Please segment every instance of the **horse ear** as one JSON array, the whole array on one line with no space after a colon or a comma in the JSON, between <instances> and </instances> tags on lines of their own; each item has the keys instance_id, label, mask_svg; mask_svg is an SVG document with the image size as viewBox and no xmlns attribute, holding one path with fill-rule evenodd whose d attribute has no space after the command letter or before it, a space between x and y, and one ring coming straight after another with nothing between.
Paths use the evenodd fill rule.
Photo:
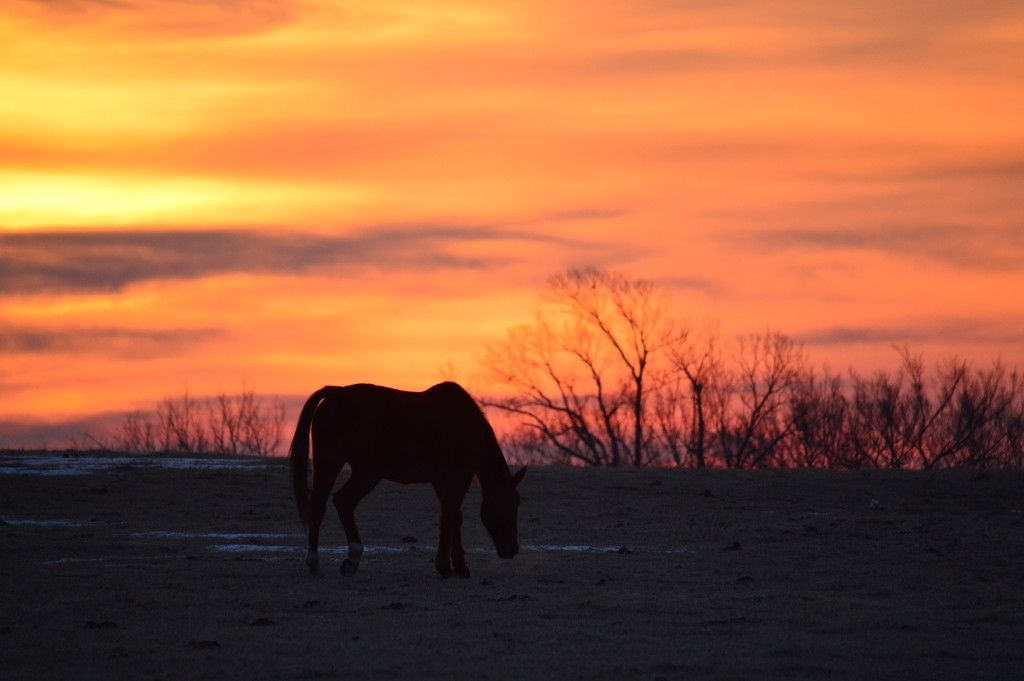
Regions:
<instances>
[{"instance_id":1,"label":"horse ear","mask_svg":"<svg viewBox=\"0 0 1024 681\"><path fill-rule=\"evenodd\" d=\"M513 475L513 485L518 486L522 481L525 477L528 466L525 466L522 468Z\"/></svg>"}]
</instances>

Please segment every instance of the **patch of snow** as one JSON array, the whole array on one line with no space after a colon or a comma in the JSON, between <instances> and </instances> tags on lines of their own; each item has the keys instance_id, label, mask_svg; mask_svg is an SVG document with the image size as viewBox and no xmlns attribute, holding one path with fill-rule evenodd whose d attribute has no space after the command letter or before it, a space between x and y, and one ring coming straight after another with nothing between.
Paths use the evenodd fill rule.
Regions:
<instances>
[{"instance_id":1,"label":"patch of snow","mask_svg":"<svg viewBox=\"0 0 1024 681\"><path fill-rule=\"evenodd\" d=\"M297 536L297 535L282 533L215 533L193 532L159 531L148 531L144 532L136 532L131 535L134 537L143 538L150 537L173 538L205 538L228 539L264 539Z\"/></svg>"},{"instance_id":2,"label":"patch of snow","mask_svg":"<svg viewBox=\"0 0 1024 681\"><path fill-rule=\"evenodd\" d=\"M137 468L151 468L177 470L191 469L200 470L252 470L264 468L279 468L283 466L282 459L272 458L267 459L183 457L154 456L75 456L30 454L26 455L8 454L0 458L0 475L21 475L26 474L51 476L74 475L83 475Z\"/></svg>"},{"instance_id":3,"label":"patch of snow","mask_svg":"<svg viewBox=\"0 0 1024 681\"><path fill-rule=\"evenodd\" d=\"M13 525L47 526L68 527L77 527L82 526L95 525L96 523L92 521L60 520L46 520L16 519L2 518L2 524Z\"/></svg>"},{"instance_id":4,"label":"patch of snow","mask_svg":"<svg viewBox=\"0 0 1024 681\"><path fill-rule=\"evenodd\" d=\"M269 552L274 553L303 551L305 546L260 545L256 544L215 544L207 547L211 551L240 553L245 552ZM521 550L527 552L580 552L619 553L623 547L615 546L564 545L524 545ZM386 546L369 546L365 548L366 553L395 553L413 550L436 551L436 546L417 545L400 547ZM683 547L675 548L655 548L629 547L629 553L685 553L689 550ZM347 547L320 547L319 552L329 554L340 554L347 553ZM494 551L490 548L476 547L467 547L466 552L484 553Z\"/></svg>"}]
</instances>

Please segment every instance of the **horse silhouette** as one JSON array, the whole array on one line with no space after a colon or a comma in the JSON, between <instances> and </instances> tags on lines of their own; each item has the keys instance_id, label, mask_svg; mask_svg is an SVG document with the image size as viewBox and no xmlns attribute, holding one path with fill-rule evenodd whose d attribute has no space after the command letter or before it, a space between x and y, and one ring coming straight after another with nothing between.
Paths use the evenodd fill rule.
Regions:
<instances>
[{"instance_id":1,"label":"horse silhouette","mask_svg":"<svg viewBox=\"0 0 1024 681\"><path fill-rule=\"evenodd\" d=\"M290 458L294 494L300 518L308 531L307 563L311 576L322 576L318 555L319 531L326 509L326 502L345 463L350 466L350 477L332 499L348 542L348 554L340 566L342 574L356 573L364 548L353 517L356 506L383 479L405 484L431 483L440 502L439 540L434 562L441 576L470 576L461 539L462 512L460 506L475 476L481 489L481 518L501 558L512 558L518 553L517 510L521 500L517 488L527 472L525 467L512 475L489 422L470 395L459 385L447 381L418 393L367 384L323 387L312 394L303 406L291 445ZM306 486L310 439L312 443L313 480L311 494Z\"/></svg>"}]
</instances>

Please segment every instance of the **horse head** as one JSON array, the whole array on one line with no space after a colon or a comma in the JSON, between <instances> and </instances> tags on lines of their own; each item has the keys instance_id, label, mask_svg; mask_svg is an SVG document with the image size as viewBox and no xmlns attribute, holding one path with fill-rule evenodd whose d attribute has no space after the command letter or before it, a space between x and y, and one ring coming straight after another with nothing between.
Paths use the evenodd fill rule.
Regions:
<instances>
[{"instance_id":1,"label":"horse head","mask_svg":"<svg viewBox=\"0 0 1024 681\"><path fill-rule=\"evenodd\" d=\"M517 488L527 472L525 466L509 478L511 484L492 490L483 496L481 506L481 520L495 544L497 554L502 558L513 558L519 551L517 523L517 513L520 502L520 495Z\"/></svg>"}]
</instances>

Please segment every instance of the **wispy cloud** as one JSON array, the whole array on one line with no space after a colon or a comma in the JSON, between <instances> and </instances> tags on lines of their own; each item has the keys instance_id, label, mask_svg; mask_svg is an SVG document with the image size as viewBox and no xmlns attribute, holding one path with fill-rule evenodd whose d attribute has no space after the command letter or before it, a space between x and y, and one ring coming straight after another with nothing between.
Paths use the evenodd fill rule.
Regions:
<instances>
[{"instance_id":1,"label":"wispy cloud","mask_svg":"<svg viewBox=\"0 0 1024 681\"><path fill-rule=\"evenodd\" d=\"M591 251L589 242L506 226L482 226L464 227L437 223L409 224L381 225L343 236L302 232L247 229L84 231L47 231L0 234L0 294L117 292L134 283L162 279L181 280L235 273L262 275L298 275L347 267L369 266L394 270L433 270L451 268L481 268L499 263L504 255L475 255L458 252L457 246L506 241L523 244L554 245L585 253ZM594 218L593 214L579 213L579 218Z\"/></svg>"},{"instance_id":2,"label":"wispy cloud","mask_svg":"<svg viewBox=\"0 0 1024 681\"><path fill-rule=\"evenodd\" d=\"M905 71L923 66L969 73L974 66L961 58L965 48L977 59L984 59L988 69L1020 70L1013 41L994 39L999 29L1024 19L1020 4L1011 0L988 0L983 2L932 4L923 20L918 3L877 0L826 6L811 0L743 0L727 3L669 3L656 1L631 4L634 16L646 19L617 23L606 39L613 47L586 56L580 61L581 73L611 76L659 76L676 74L771 71L787 74L800 67Z\"/></svg>"},{"instance_id":3,"label":"wispy cloud","mask_svg":"<svg viewBox=\"0 0 1024 681\"><path fill-rule=\"evenodd\" d=\"M696 49L640 49L636 50L608 52L588 58L583 66L583 72L605 76L654 76L685 73L695 73L718 72L756 65L764 67L764 61L756 59L756 55L744 55L719 51Z\"/></svg>"},{"instance_id":4,"label":"wispy cloud","mask_svg":"<svg viewBox=\"0 0 1024 681\"><path fill-rule=\"evenodd\" d=\"M70 354L94 357L100 356L132 361L145 360L180 355L208 341L225 336L225 331L210 328L161 330L103 327L88 327L84 328L64 327L56 328L0 324L0 354L8 355L27 354Z\"/></svg>"},{"instance_id":5,"label":"wispy cloud","mask_svg":"<svg viewBox=\"0 0 1024 681\"><path fill-rule=\"evenodd\" d=\"M296 12L296 3L292 0L192 0L185 2L178 0L26 0L15 1L16 9L19 4L41 21L108 22L134 29L168 34L205 35L227 35L257 32L277 26L290 20Z\"/></svg>"},{"instance_id":6,"label":"wispy cloud","mask_svg":"<svg viewBox=\"0 0 1024 681\"><path fill-rule=\"evenodd\" d=\"M1015 320L956 317L957 318L916 320L898 324L882 326L834 326L815 329L798 335L797 339L809 345L816 346L863 344L920 344L929 343L987 345L995 346L1024 343L1024 322Z\"/></svg>"},{"instance_id":7,"label":"wispy cloud","mask_svg":"<svg viewBox=\"0 0 1024 681\"><path fill-rule=\"evenodd\" d=\"M798 249L824 251L857 250L871 251L912 258L922 258L960 268L994 268L1010 270L1019 269L1024 261L1024 225L1005 229L977 228L960 225L917 225L912 226L872 227L861 229L785 229L762 232L743 232L731 234L728 238L733 245L776 250Z\"/></svg>"},{"instance_id":8,"label":"wispy cloud","mask_svg":"<svg viewBox=\"0 0 1024 681\"><path fill-rule=\"evenodd\" d=\"M659 285L664 286L670 290L684 292L698 291L706 293L713 293L719 288L713 280L707 278L695 277L670 276L668 277L660 277L655 280Z\"/></svg>"},{"instance_id":9,"label":"wispy cloud","mask_svg":"<svg viewBox=\"0 0 1024 681\"><path fill-rule=\"evenodd\" d=\"M907 174L908 179L923 180L958 180L962 179L988 182L1001 181L1019 183L1024 177L1024 159L1020 154L1012 157L999 159L987 159L971 162L966 162L929 167L923 167Z\"/></svg>"}]
</instances>

